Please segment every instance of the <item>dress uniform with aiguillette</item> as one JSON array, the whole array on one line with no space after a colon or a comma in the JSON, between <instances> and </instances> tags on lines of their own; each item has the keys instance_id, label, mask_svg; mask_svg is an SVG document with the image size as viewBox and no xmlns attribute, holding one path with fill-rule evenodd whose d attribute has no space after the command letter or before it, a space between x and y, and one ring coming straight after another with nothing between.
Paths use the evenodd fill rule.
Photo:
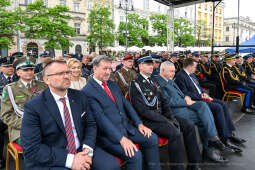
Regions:
<instances>
[{"instance_id":1,"label":"dress uniform with aiguillette","mask_svg":"<svg viewBox=\"0 0 255 170\"><path fill-rule=\"evenodd\" d=\"M134 107L144 124L148 127L155 133L159 136L163 137L168 139L168 147L170 162L171 169L180 170L184 170L182 157L181 152L181 135L180 130L182 131L185 141L189 141L189 145L186 145L188 158L188 161L194 165L199 162L201 158L199 149L197 144L196 135L194 124L190 121L180 117L173 115L169 105L167 103L163 97L158 85L157 85L156 81L151 78L141 74L141 71L131 83L130 90L130 96L133 107ZM138 60L138 64L147 63L152 63L153 61L152 57L148 56L144 56Z\"/></svg>"},{"instance_id":2,"label":"dress uniform with aiguillette","mask_svg":"<svg viewBox=\"0 0 255 170\"><path fill-rule=\"evenodd\" d=\"M24 104L29 100L40 93L45 89L47 88L47 86L44 82L35 80L31 80L30 83L25 83L20 76L20 80L16 82L7 85L3 90L2 101L1 106L1 118L4 123L8 125L9 139L11 141L15 141L20 144L20 132L22 119L24 111ZM31 68L34 69L35 67L35 58L22 57L17 60L16 60L13 65L16 69L17 71L20 69L27 69Z\"/></svg>"}]
</instances>

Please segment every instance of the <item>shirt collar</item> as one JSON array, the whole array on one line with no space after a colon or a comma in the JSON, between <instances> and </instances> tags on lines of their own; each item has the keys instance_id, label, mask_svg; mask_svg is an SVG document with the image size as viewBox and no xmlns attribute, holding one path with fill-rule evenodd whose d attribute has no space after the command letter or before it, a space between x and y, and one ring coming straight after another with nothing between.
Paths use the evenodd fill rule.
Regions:
<instances>
[{"instance_id":1,"label":"shirt collar","mask_svg":"<svg viewBox=\"0 0 255 170\"><path fill-rule=\"evenodd\" d=\"M182 69L187 73L190 77L190 73L185 69Z\"/></svg>"},{"instance_id":2,"label":"shirt collar","mask_svg":"<svg viewBox=\"0 0 255 170\"><path fill-rule=\"evenodd\" d=\"M233 67L231 65L227 64L229 67Z\"/></svg>"},{"instance_id":3,"label":"shirt collar","mask_svg":"<svg viewBox=\"0 0 255 170\"><path fill-rule=\"evenodd\" d=\"M93 76L93 78L102 88L102 81L101 81L97 79Z\"/></svg>"},{"instance_id":4,"label":"shirt collar","mask_svg":"<svg viewBox=\"0 0 255 170\"><path fill-rule=\"evenodd\" d=\"M54 101L59 101L60 98L64 98L60 96L50 90L51 94L52 94L54 99L56 100ZM67 101L68 99L67 93L66 92L65 96L64 96Z\"/></svg>"},{"instance_id":5,"label":"shirt collar","mask_svg":"<svg viewBox=\"0 0 255 170\"><path fill-rule=\"evenodd\" d=\"M24 86L25 86L26 88L28 83L24 81L21 79L20 79ZM32 84L32 79L29 84L30 84L30 88Z\"/></svg>"},{"instance_id":6,"label":"shirt collar","mask_svg":"<svg viewBox=\"0 0 255 170\"><path fill-rule=\"evenodd\" d=\"M142 77L146 79L147 81L149 77L141 73L140 73Z\"/></svg>"},{"instance_id":7,"label":"shirt collar","mask_svg":"<svg viewBox=\"0 0 255 170\"><path fill-rule=\"evenodd\" d=\"M8 79L8 77L11 77L12 79L13 75L9 76L8 76L4 74L3 74L6 79Z\"/></svg>"}]
</instances>

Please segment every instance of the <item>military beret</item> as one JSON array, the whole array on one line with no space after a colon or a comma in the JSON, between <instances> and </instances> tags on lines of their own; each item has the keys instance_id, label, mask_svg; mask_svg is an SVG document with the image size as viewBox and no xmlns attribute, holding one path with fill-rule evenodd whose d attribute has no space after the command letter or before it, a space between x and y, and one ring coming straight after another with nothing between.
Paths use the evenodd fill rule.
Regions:
<instances>
[{"instance_id":1,"label":"military beret","mask_svg":"<svg viewBox=\"0 0 255 170\"><path fill-rule=\"evenodd\" d=\"M36 66L36 59L32 57L23 57L19 58L15 61L13 65L16 70L20 69L35 68Z\"/></svg>"},{"instance_id":2,"label":"military beret","mask_svg":"<svg viewBox=\"0 0 255 170\"><path fill-rule=\"evenodd\" d=\"M126 56L122 59L125 60L133 60L135 58L133 56L129 55L127 56Z\"/></svg>"},{"instance_id":3,"label":"military beret","mask_svg":"<svg viewBox=\"0 0 255 170\"><path fill-rule=\"evenodd\" d=\"M146 63L153 63L153 58L150 56L143 56L145 57L141 57L137 60L137 64Z\"/></svg>"},{"instance_id":4,"label":"military beret","mask_svg":"<svg viewBox=\"0 0 255 170\"><path fill-rule=\"evenodd\" d=\"M15 58L11 56L9 57L4 57L0 58L0 66L12 66Z\"/></svg>"},{"instance_id":5,"label":"military beret","mask_svg":"<svg viewBox=\"0 0 255 170\"><path fill-rule=\"evenodd\" d=\"M12 54L12 57L16 58L23 57L24 56L23 52L16 52Z\"/></svg>"}]
</instances>

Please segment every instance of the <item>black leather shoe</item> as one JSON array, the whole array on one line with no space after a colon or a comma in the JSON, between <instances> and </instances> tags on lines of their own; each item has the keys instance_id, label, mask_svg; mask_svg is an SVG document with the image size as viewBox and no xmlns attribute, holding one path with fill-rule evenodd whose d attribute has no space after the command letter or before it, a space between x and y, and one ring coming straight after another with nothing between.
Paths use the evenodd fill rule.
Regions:
<instances>
[{"instance_id":1,"label":"black leather shoe","mask_svg":"<svg viewBox=\"0 0 255 170\"><path fill-rule=\"evenodd\" d=\"M5 160L1 159L0 160L0 169L6 168L5 167Z\"/></svg>"},{"instance_id":2,"label":"black leather shoe","mask_svg":"<svg viewBox=\"0 0 255 170\"><path fill-rule=\"evenodd\" d=\"M227 163L230 161L222 155L218 153L213 150L205 153L206 158L207 158L215 162L220 163Z\"/></svg>"},{"instance_id":3,"label":"black leather shoe","mask_svg":"<svg viewBox=\"0 0 255 170\"><path fill-rule=\"evenodd\" d=\"M188 165L187 169L185 170L202 170L200 166L197 164L195 165Z\"/></svg>"},{"instance_id":4,"label":"black leather shoe","mask_svg":"<svg viewBox=\"0 0 255 170\"><path fill-rule=\"evenodd\" d=\"M255 109L255 105L250 105L251 110L252 109Z\"/></svg>"},{"instance_id":5,"label":"black leather shoe","mask_svg":"<svg viewBox=\"0 0 255 170\"><path fill-rule=\"evenodd\" d=\"M251 114L255 115L255 111L253 109L247 108L242 108L241 112L242 110L242 112L247 114Z\"/></svg>"},{"instance_id":6,"label":"black leather shoe","mask_svg":"<svg viewBox=\"0 0 255 170\"><path fill-rule=\"evenodd\" d=\"M233 135L230 137L229 136L230 141L239 145L244 144L242 143L248 142L246 140Z\"/></svg>"},{"instance_id":7,"label":"black leather shoe","mask_svg":"<svg viewBox=\"0 0 255 170\"><path fill-rule=\"evenodd\" d=\"M233 144L228 140L225 142L225 146L234 150L235 153L239 153L243 152L243 150L237 146Z\"/></svg>"},{"instance_id":8,"label":"black leather shoe","mask_svg":"<svg viewBox=\"0 0 255 170\"><path fill-rule=\"evenodd\" d=\"M233 153L234 151L230 148L226 147L220 140L211 141L210 139L208 142L208 146L211 147L212 147L221 151L225 153Z\"/></svg>"}]
</instances>

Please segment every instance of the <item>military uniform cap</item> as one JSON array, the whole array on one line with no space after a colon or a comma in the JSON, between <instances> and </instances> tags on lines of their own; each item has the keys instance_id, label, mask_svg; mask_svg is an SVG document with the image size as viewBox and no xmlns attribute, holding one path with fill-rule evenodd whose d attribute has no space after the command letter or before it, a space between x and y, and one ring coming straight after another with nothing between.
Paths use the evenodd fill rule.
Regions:
<instances>
[{"instance_id":1,"label":"military uniform cap","mask_svg":"<svg viewBox=\"0 0 255 170\"><path fill-rule=\"evenodd\" d=\"M151 56L152 56L153 61L159 62L163 62L161 60L161 57L160 56L156 54L152 54Z\"/></svg>"},{"instance_id":2,"label":"military uniform cap","mask_svg":"<svg viewBox=\"0 0 255 170\"><path fill-rule=\"evenodd\" d=\"M243 57L246 61L248 58L254 57L250 54L246 55Z\"/></svg>"},{"instance_id":3,"label":"military uniform cap","mask_svg":"<svg viewBox=\"0 0 255 170\"><path fill-rule=\"evenodd\" d=\"M236 59L236 56L238 55L234 54L230 54L226 55L224 59L227 60Z\"/></svg>"},{"instance_id":4,"label":"military uniform cap","mask_svg":"<svg viewBox=\"0 0 255 170\"><path fill-rule=\"evenodd\" d=\"M199 55L202 57L208 57L206 58L210 57L207 55L210 53L206 52L203 52Z\"/></svg>"},{"instance_id":5,"label":"military uniform cap","mask_svg":"<svg viewBox=\"0 0 255 170\"><path fill-rule=\"evenodd\" d=\"M178 55L178 53L173 53L172 52L171 57L177 57Z\"/></svg>"},{"instance_id":6,"label":"military uniform cap","mask_svg":"<svg viewBox=\"0 0 255 170\"><path fill-rule=\"evenodd\" d=\"M153 63L153 58L150 56L142 56L144 57L140 57L137 61L137 64L146 63Z\"/></svg>"},{"instance_id":7,"label":"military uniform cap","mask_svg":"<svg viewBox=\"0 0 255 170\"><path fill-rule=\"evenodd\" d=\"M16 70L20 69L35 68L36 66L36 59L32 57L21 57L23 58L19 58L15 61L13 65Z\"/></svg>"},{"instance_id":8,"label":"military uniform cap","mask_svg":"<svg viewBox=\"0 0 255 170\"><path fill-rule=\"evenodd\" d=\"M194 52L193 51L192 56L199 57L200 57L200 56L199 52Z\"/></svg>"},{"instance_id":9,"label":"military uniform cap","mask_svg":"<svg viewBox=\"0 0 255 170\"><path fill-rule=\"evenodd\" d=\"M23 57L24 56L23 52L16 52L12 54L12 57L16 58Z\"/></svg>"},{"instance_id":10,"label":"military uniform cap","mask_svg":"<svg viewBox=\"0 0 255 170\"><path fill-rule=\"evenodd\" d=\"M180 58L185 58L185 55L183 53L179 53L178 56Z\"/></svg>"},{"instance_id":11,"label":"military uniform cap","mask_svg":"<svg viewBox=\"0 0 255 170\"><path fill-rule=\"evenodd\" d=\"M0 66L12 66L15 58L11 56L9 57L4 57L0 58Z\"/></svg>"}]
</instances>

